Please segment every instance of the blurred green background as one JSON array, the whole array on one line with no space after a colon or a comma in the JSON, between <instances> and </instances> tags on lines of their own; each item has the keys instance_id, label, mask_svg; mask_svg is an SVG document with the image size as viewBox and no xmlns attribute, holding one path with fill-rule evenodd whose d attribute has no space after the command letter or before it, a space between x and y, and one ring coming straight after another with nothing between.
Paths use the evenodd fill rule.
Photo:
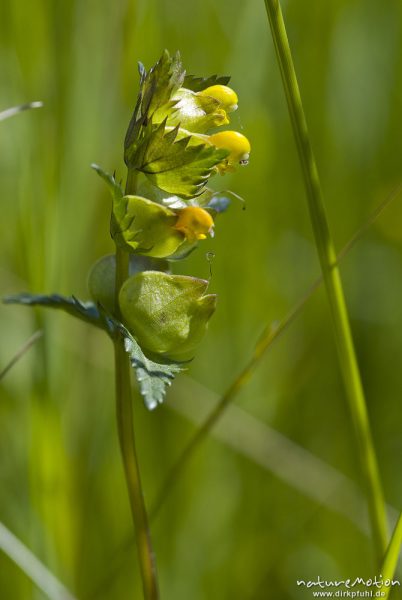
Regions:
<instances>
[{"instance_id":1,"label":"blurred green background","mask_svg":"<svg viewBox=\"0 0 402 600\"><path fill-rule=\"evenodd\" d=\"M0 295L21 291L72 294L87 299L86 276L91 265L100 255L114 251L108 234L109 200L107 189L89 167L93 161L123 177L122 142L137 94L137 59L150 67L165 49L180 50L189 74L230 73L241 104L231 123L250 137L253 152L249 167L212 183L218 189L231 189L246 199L246 211L236 202L218 223L216 236L174 269L206 278L210 271L205 252L215 252L211 290L219 294L219 304L207 336L187 374L178 378L165 404L150 414L136 398L136 428L146 501L152 502L166 473L196 429L193 421L217 400L245 364L264 325L285 315L319 272L300 171L263 2L234 0L181 2L158 0L2 0L0 26L0 110L31 100L43 100L45 107L0 123ZM353 433L338 369L326 298L320 289L279 343L268 353L230 411L189 464L152 527L163 600L247 600L311 598L311 593L297 587L296 579L367 577L375 574L363 505L338 474L362 485ZM44 336L0 384L0 518L81 600L142 598L134 548L126 551L108 584L98 585L132 527L115 426L112 346L106 336L62 314L0 306L0 368L36 329L43 329ZM286 0L284 10L334 239L339 249L401 180L402 134L402 4L396 0ZM396 200L343 262L342 271L387 501L397 509L401 508L402 414L401 402L402 324L402 198ZM0 599L21 600L46 598L4 554L0 554Z\"/></svg>"}]
</instances>

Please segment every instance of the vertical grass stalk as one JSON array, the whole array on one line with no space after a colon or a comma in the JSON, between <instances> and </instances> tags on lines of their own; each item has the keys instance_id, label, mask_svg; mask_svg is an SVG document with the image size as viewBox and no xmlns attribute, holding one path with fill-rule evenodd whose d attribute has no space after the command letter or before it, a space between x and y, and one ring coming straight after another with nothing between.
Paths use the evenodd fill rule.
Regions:
<instances>
[{"instance_id":1,"label":"vertical grass stalk","mask_svg":"<svg viewBox=\"0 0 402 600\"><path fill-rule=\"evenodd\" d=\"M385 506L378 466L374 448L363 390L351 332L350 324L333 242L330 233L321 191L319 177L310 141L299 89L279 0L265 0L265 4L278 60L305 184L310 214L318 253L330 307L340 366L356 434L361 464L364 474L369 504L369 508L373 538L378 564L380 564L386 551L388 538Z\"/></svg>"},{"instance_id":2,"label":"vertical grass stalk","mask_svg":"<svg viewBox=\"0 0 402 600\"><path fill-rule=\"evenodd\" d=\"M393 532L391 538L380 572L383 578L383 583L381 590L384 599L387 600L392 590L393 585L385 585L388 581L392 582L397 568L399 556L401 551L402 537L402 512L398 519Z\"/></svg>"},{"instance_id":3,"label":"vertical grass stalk","mask_svg":"<svg viewBox=\"0 0 402 600\"><path fill-rule=\"evenodd\" d=\"M155 560L151 542L147 511L145 505L136 450L133 422L133 415L131 385L131 368L129 357L124 348L124 341L119 334L114 342L115 354L116 410L119 439L134 525L136 542L145 600L158 600L159 595ZM116 310L118 314L118 294L122 284L127 279L129 272L129 254L116 246ZM135 178L129 173L126 186L126 193L135 193Z\"/></svg>"}]
</instances>

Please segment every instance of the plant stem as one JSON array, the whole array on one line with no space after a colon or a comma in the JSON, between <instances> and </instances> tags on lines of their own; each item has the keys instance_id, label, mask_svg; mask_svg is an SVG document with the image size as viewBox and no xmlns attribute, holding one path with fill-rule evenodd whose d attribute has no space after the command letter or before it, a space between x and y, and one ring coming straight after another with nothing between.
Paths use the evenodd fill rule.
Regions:
<instances>
[{"instance_id":1,"label":"plant stem","mask_svg":"<svg viewBox=\"0 0 402 600\"><path fill-rule=\"evenodd\" d=\"M279 64L305 184L310 214L323 276L330 306L340 366L356 434L361 463L364 474L368 497L372 531L378 561L381 561L386 551L388 534L384 500L363 390L351 332L350 324L333 242L330 233L321 191L319 177L310 141L295 71L279 0L265 0L266 8Z\"/></svg>"},{"instance_id":2,"label":"plant stem","mask_svg":"<svg viewBox=\"0 0 402 600\"><path fill-rule=\"evenodd\" d=\"M159 595L155 560L152 548L147 514L143 494L136 450L133 422L133 414L131 388L131 369L129 357L124 348L124 341L119 334L114 341L115 354L116 408L119 439L134 525L144 597L145 600L158 600ZM129 270L129 255L116 245L116 299L115 303L117 316L119 317L118 294L122 284L127 279ZM135 186L135 178L129 173L126 186L126 192L133 193Z\"/></svg>"},{"instance_id":3,"label":"plant stem","mask_svg":"<svg viewBox=\"0 0 402 600\"><path fill-rule=\"evenodd\" d=\"M380 572L382 575L384 582L393 580L397 568L399 556L400 555L402 540L402 512L398 519L393 532L391 538ZM389 597L391 591L393 586L387 586L383 584L381 591L385 600Z\"/></svg>"}]
</instances>

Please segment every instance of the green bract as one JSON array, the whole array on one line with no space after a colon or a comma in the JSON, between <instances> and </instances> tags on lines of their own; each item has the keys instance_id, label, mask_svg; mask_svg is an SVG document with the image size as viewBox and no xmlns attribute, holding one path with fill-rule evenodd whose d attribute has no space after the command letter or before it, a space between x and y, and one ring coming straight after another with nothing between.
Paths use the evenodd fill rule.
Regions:
<instances>
[{"instance_id":1,"label":"green bract","mask_svg":"<svg viewBox=\"0 0 402 600\"><path fill-rule=\"evenodd\" d=\"M178 248L184 241L184 236L173 228L177 218L176 214L171 210L147 199L139 196L125 196L114 206L111 227L111 234L116 243L128 251L159 258L167 257L175 253Z\"/></svg>"},{"instance_id":2,"label":"green bract","mask_svg":"<svg viewBox=\"0 0 402 600\"><path fill-rule=\"evenodd\" d=\"M227 85L230 81L230 76L222 76L214 75L207 77L198 77L188 74L190 75L185 75L183 86L187 89L197 92L204 90L213 85Z\"/></svg>"},{"instance_id":3,"label":"green bract","mask_svg":"<svg viewBox=\"0 0 402 600\"><path fill-rule=\"evenodd\" d=\"M164 206L160 203L141 196L124 196L121 187L110 174L105 173L98 165L91 165L107 183L112 195L112 210L110 230L115 243L128 252L155 258L161 258L178 259L188 255L196 246L197 242L190 242L178 231L174 228L177 218L177 213L168 206ZM217 212L214 207L208 208L207 203L213 200L213 193L206 191L202 194L201 206L206 207L214 216ZM155 191L160 202L163 202L163 194L155 186L145 185L144 190L150 195ZM174 197L175 209L185 208L186 204L182 200L177 206L178 197Z\"/></svg>"},{"instance_id":4,"label":"green bract","mask_svg":"<svg viewBox=\"0 0 402 600\"><path fill-rule=\"evenodd\" d=\"M205 334L208 322L216 307L216 295L212 294L205 295L209 282L201 279L179 275L174 275L153 271L147 271L131 277L123 284L119 297L120 310L126 326L142 347L150 352L163 355L173 360L185 360L192 357L193 352Z\"/></svg>"},{"instance_id":5,"label":"green bract","mask_svg":"<svg viewBox=\"0 0 402 600\"><path fill-rule=\"evenodd\" d=\"M191 198L201 193L215 167L229 155L229 151L225 149L219 149L207 143L203 143L197 140L192 141L192 137L187 131L183 132L177 127L167 129L167 121L166 119L155 128L148 126L146 134L141 143L137 145L130 156L128 167L144 173L154 185L167 192L178 195L183 198Z\"/></svg>"},{"instance_id":6,"label":"green bract","mask_svg":"<svg viewBox=\"0 0 402 600\"><path fill-rule=\"evenodd\" d=\"M179 89L184 81L185 73L182 67L180 56L178 52L172 58L166 49L158 62L147 73L142 63L139 63L140 82L140 89L132 117L129 124L124 143L126 164L128 162L133 148L135 148L142 133L142 127L147 125L156 110L162 107L168 108L169 106L173 107L174 103L171 98L175 91Z\"/></svg>"},{"instance_id":7,"label":"green bract","mask_svg":"<svg viewBox=\"0 0 402 600\"><path fill-rule=\"evenodd\" d=\"M171 194L164 192L159 188L154 185L146 178L142 177L138 182L137 187L138 194L166 207L174 209L184 208L187 206L197 206L208 210L214 218L218 214L226 211L230 203L230 198L241 198L228 190L220 192L214 191L208 188L204 188L203 192L194 198L185 200L176 195Z\"/></svg>"}]
</instances>

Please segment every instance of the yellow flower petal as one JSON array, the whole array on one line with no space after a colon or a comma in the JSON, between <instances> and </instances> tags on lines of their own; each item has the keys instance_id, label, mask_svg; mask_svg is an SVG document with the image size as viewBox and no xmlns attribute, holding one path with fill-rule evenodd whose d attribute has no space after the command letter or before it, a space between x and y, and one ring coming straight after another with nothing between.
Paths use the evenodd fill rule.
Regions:
<instances>
[{"instance_id":1,"label":"yellow flower petal","mask_svg":"<svg viewBox=\"0 0 402 600\"><path fill-rule=\"evenodd\" d=\"M209 96L219 101L227 112L232 112L236 110L238 106L238 98L236 93L230 87L223 85L213 85L197 93L200 95L204 95Z\"/></svg>"},{"instance_id":2,"label":"yellow flower petal","mask_svg":"<svg viewBox=\"0 0 402 600\"><path fill-rule=\"evenodd\" d=\"M251 148L249 140L245 136L238 132L234 131L222 131L208 137L208 142L219 148L224 148L230 151L229 155L222 165L218 167L221 172L229 171L233 171L235 166L239 164L244 165L248 164Z\"/></svg>"},{"instance_id":3,"label":"yellow flower petal","mask_svg":"<svg viewBox=\"0 0 402 600\"><path fill-rule=\"evenodd\" d=\"M190 241L194 241L206 239L208 232L210 235L213 231L214 222L210 214L204 209L197 207L188 207L176 210L178 217L176 222L174 228L180 232Z\"/></svg>"}]
</instances>

